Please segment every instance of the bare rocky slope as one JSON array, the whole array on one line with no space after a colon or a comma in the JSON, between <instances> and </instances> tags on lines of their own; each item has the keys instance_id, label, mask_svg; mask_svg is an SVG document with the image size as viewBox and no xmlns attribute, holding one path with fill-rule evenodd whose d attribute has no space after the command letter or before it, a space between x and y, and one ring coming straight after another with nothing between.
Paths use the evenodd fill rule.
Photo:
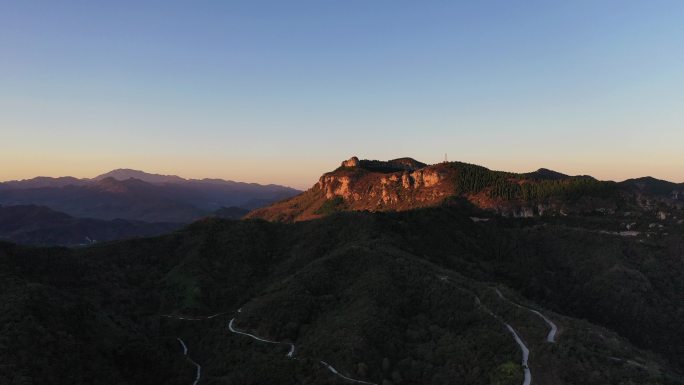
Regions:
<instances>
[{"instance_id":1,"label":"bare rocky slope","mask_svg":"<svg viewBox=\"0 0 684 385\"><path fill-rule=\"evenodd\" d=\"M337 211L347 210L360 211L364 210L375 211L393 210L397 211L437 205L446 198L455 194L455 186L452 182L454 171L446 165L428 166L409 158L404 158L385 162L362 160L354 157L342 163L337 170L324 174L314 186L300 195L265 208L253 211L247 217L283 221L295 221L313 219Z\"/></svg>"},{"instance_id":2,"label":"bare rocky slope","mask_svg":"<svg viewBox=\"0 0 684 385\"><path fill-rule=\"evenodd\" d=\"M253 211L247 217L286 222L315 219L338 211L398 211L449 204L465 200L480 208L507 216L526 217L542 215L565 215L573 213L590 213L596 211L613 212L625 203L622 189L616 183L599 181L589 176L570 176L544 169L525 174L493 171L480 166L458 162L450 162L428 165L409 158L403 158L386 161L363 160L354 157L341 163L338 169L324 174L313 187L301 194L268 207Z\"/></svg>"}]
</instances>

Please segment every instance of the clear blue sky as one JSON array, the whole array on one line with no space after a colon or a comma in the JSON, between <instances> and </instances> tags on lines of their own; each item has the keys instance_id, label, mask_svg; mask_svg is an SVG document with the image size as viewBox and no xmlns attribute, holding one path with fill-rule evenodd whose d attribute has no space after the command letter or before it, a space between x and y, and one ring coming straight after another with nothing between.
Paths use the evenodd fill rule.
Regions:
<instances>
[{"instance_id":1,"label":"clear blue sky","mask_svg":"<svg viewBox=\"0 0 684 385\"><path fill-rule=\"evenodd\" d=\"M379 160L408 155L427 162L438 162L443 156L514 172L545 167L615 180L645 174L684 182L684 1L575 0L513 1L289 0L257 1L59 1L3 0L0 9L0 180L46 175L91 176L120 166L192 177L217 177L307 187L322 173L352 155Z\"/></svg>"}]
</instances>

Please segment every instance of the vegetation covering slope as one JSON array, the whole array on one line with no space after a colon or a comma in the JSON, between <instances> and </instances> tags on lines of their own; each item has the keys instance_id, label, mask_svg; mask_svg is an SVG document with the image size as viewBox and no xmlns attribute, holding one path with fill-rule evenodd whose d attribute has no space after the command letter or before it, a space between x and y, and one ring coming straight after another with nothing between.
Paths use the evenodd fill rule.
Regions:
<instances>
[{"instance_id":1,"label":"vegetation covering slope","mask_svg":"<svg viewBox=\"0 0 684 385\"><path fill-rule=\"evenodd\" d=\"M337 169L322 176L317 184L302 194L250 213L248 217L287 222L314 219L340 211L399 211L436 206L462 198L481 208L509 216L560 215L571 213L588 213L598 210L614 210L627 204L625 194L631 191L613 182L600 181L588 176L569 176L549 170L541 169L535 172L522 174L489 170L485 167L459 162L450 162L428 165L409 158L402 158L388 161L360 160L354 157L346 161Z\"/></svg>"},{"instance_id":2,"label":"vegetation covering slope","mask_svg":"<svg viewBox=\"0 0 684 385\"><path fill-rule=\"evenodd\" d=\"M547 171L524 174L519 174L489 170L485 167L459 162L453 162L448 165L457 171L456 176L457 192L461 194L475 194L486 192L487 196L494 199L515 200L530 202L537 202L554 197L559 199L574 200L589 196L611 198L617 197L617 190L614 183L599 181L591 177L585 176L573 177Z\"/></svg>"},{"instance_id":3,"label":"vegetation covering slope","mask_svg":"<svg viewBox=\"0 0 684 385\"><path fill-rule=\"evenodd\" d=\"M682 384L679 374L684 366L684 337L679 326L684 312L684 231L675 221L668 231L648 238L627 238L597 230L612 225L613 218L502 219L472 220L483 214L464 205L394 213L341 213L319 220L294 224L208 219L166 236L98 245L83 249L36 249L0 244L0 280L3 306L0 316L0 383L69 384L192 384L196 368L184 358L176 337L186 342L193 360L202 366L202 384L284 384L345 384L319 362L330 363L346 376L380 384L522 384L521 352L504 322L514 327L528 346L534 384ZM496 287L514 302L538 310L556 322L560 330L556 343L547 342L548 325L534 314L496 296ZM270 340L295 343L297 360L286 357L287 345L266 344L229 331L228 322L232 317L237 328ZM173 319L175 315L198 320Z\"/></svg>"}]
</instances>

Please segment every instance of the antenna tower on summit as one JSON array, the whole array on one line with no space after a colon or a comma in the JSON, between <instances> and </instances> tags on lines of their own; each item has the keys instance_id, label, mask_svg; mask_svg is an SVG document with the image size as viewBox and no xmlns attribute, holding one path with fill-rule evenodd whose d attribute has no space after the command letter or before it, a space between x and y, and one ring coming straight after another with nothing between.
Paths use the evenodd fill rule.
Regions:
<instances>
[{"instance_id":1,"label":"antenna tower on summit","mask_svg":"<svg viewBox=\"0 0 684 385\"><path fill-rule=\"evenodd\" d=\"M447 155L445 152L444 157L444 163L447 163L448 162Z\"/></svg>"}]
</instances>

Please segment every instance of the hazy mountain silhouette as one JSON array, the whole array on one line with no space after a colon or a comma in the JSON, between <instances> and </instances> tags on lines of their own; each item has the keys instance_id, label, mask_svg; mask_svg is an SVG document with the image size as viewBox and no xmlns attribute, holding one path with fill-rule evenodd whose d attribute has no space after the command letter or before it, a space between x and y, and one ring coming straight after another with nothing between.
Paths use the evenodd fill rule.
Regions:
<instances>
[{"instance_id":1,"label":"hazy mountain silhouette","mask_svg":"<svg viewBox=\"0 0 684 385\"><path fill-rule=\"evenodd\" d=\"M113 178L118 180L135 179L141 180L150 183L180 183L186 181L186 179L173 175L168 175L152 174L137 170L129 169L116 169L92 178L95 180L100 180L108 178Z\"/></svg>"},{"instance_id":2,"label":"hazy mountain silhouette","mask_svg":"<svg viewBox=\"0 0 684 385\"><path fill-rule=\"evenodd\" d=\"M158 235L178 229L179 224L161 223L151 223L118 219L109 221L84 218L75 218L64 213L60 213L43 206L28 205L24 206L0 206L0 239L6 240L22 244L37 245L63 245L67 246L84 245L127 238Z\"/></svg>"},{"instance_id":3,"label":"hazy mountain silhouette","mask_svg":"<svg viewBox=\"0 0 684 385\"><path fill-rule=\"evenodd\" d=\"M61 187L73 185L84 185L90 183L91 179L80 179L72 177L59 177L55 178L51 177L35 177L35 178L23 180L17 180L4 182L0 182L0 189L19 189L32 188L55 187Z\"/></svg>"},{"instance_id":4,"label":"hazy mountain silhouette","mask_svg":"<svg viewBox=\"0 0 684 385\"><path fill-rule=\"evenodd\" d=\"M212 213L222 207L240 207L247 210L266 205L296 195L299 191L291 188L275 185L263 185L213 179L196 180L170 176L151 174L136 170L120 169L89 179L78 179L69 177L55 178L42 177L20 181L0 182L0 205L41 205L74 216L110 220L115 218L153 222L168 222L187 223Z\"/></svg>"}]
</instances>

